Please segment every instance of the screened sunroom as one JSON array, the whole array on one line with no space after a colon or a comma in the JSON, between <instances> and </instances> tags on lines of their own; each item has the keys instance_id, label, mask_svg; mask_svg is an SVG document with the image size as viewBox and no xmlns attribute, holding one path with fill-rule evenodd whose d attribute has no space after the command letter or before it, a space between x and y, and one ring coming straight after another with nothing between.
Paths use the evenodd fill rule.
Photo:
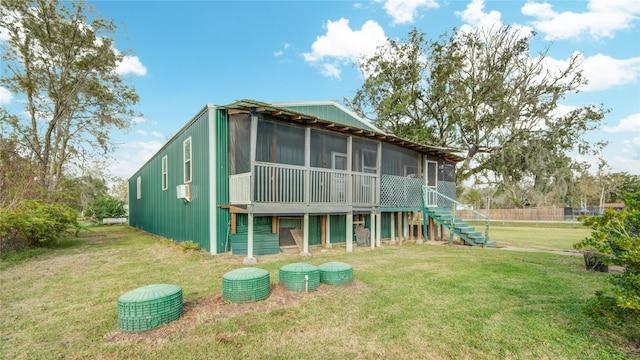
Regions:
<instances>
[{"instance_id":1,"label":"screened sunroom","mask_svg":"<svg viewBox=\"0 0 640 360\"><path fill-rule=\"evenodd\" d=\"M251 205L253 214L342 213L348 210L355 211L369 211L373 208L387 208L394 211L422 208L421 187L425 184L437 189L439 179L450 180L443 177L447 169L455 169L454 163L440 157L406 147L414 144L378 133L340 124L323 122L314 118L304 121L290 121L291 116L285 118L264 112L230 113L229 120L229 132L230 204L236 206ZM453 180L453 196L455 196L455 177Z\"/></svg>"}]
</instances>

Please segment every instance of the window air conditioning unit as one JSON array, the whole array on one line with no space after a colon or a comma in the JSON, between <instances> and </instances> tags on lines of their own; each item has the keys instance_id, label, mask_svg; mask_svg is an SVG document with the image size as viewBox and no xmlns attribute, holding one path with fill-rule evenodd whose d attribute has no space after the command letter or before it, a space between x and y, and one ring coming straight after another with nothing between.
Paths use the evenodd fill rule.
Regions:
<instances>
[{"instance_id":1,"label":"window air conditioning unit","mask_svg":"<svg viewBox=\"0 0 640 360\"><path fill-rule=\"evenodd\" d=\"M190 201L190 196L189 185L185 184L181 185L177 185L176 189L177 193L177 197L178 199L182 199L186 201Z\"/></svg>"}]
</instances>

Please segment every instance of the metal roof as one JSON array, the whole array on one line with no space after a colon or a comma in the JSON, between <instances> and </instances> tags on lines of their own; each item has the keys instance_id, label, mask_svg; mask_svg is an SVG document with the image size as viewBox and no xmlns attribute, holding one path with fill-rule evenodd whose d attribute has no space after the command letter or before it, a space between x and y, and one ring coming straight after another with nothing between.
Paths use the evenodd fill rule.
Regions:
<instances>
[{"instance_id":1,"label":"metal roof","mask_svg":"<svg viewBox=\"0 0 640 360\"><path fill-rule=\"evenodd\" d=\"M367 137L380 140L385 142L414 150L419 152L442 157L451 162L462 162L464 158L456 154L458 150L449 148L435 147L417 143L391 135L385 133L358 117L353 113L349 111L348 115L357 119L358 123L350 122L350 124L345 124L334 119L324 119L317 116L296 111L288 108L288 107L312 105L333 105L344 111L346 109L334 102L315 102L283 103L266 103L248 99L244 99L225 106L230 114L241 112L248 112L253 111L270 115L291 123L296 123L355 135L363 137Z\"/></svg>"},{"instance_id":2,"label":"metal roof","mask_svg":"<svg viewBox=\"0 0 640 360\"><path fill-rule=\"evenodd\" d=\"M333 121L339 122L345 125L351 125L359 127L365 130L374 131L380 133L385 133L384 131L378 128L373 124L361 118L354 112L335 101L327 101L292 102L272 103L271 104L278 107L286 108L309 115L316 116L320 118L329 119Z\"/></svg>"}]
</instances>

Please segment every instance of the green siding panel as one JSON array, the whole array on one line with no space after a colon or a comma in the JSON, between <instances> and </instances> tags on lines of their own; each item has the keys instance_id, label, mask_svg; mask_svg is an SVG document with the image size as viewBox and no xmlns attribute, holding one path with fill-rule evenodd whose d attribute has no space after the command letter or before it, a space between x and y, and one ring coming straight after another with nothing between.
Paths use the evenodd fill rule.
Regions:
<instances>
[{"instance_id":1,"label":"green siding panel","mask_svg":"<svg viewBox=\"0 0 640 360\"><path fill-rule=\"evenodd\" d=\"M330 215L330 237L331 243L342 243L346 242L346 215Z\"/></svg>"},{"instance_id":2,"label":"green siding panel","mask_svg":"<svg viewBox=\"0 0 640 360\"><path fill-rule=\"evenodd\" d=\"M130 198L129 204L130 226L161 236L178 241L192 240L206 250L211 251L210 237L209 194L209 168L208 109L198 115L184 130L155 155L129 180ZM184 183L183 172L183 141L190 137L192 141L192 167L191 202L186 202L177 198L176 186ZM162 190L161 176L162 172L162 159L166 154L168 161L168 189ZM142 196L138 200L136 194L136 179L139 175L141 179L141 186Z\"/></svg>"},{"instance_id":3,"label":"green siding panel","mask_svg":"<svg viewBox=\"0 0 640 360\"><path fill-rule=\"evenodd\" d=\"M322 231L322 216L309 216L309 245L321 245L322 241L321 237Z\"/></svg>"},{"instance_id":4,"label":"green siding panel","mask_svg":"<svg viewBox=\"0 0 640 360\"><path fill-rule=\"evenodd\" d=\"M270 223L269 225L254 225L253 249L254 255L263 255L276 254L280 253L278 234L273 234ZM245 225L241 226L236 226L237 233L230 236L233 255L247 255L248 237L248 226Z\"/></svg>"},{"instance_id":5,"label":"green siding panel","mask_svg":"<svg viewBox=\"0 0 640 360\"><path fill-rule=\"evenodd\" d=\"M386 238L384 239L390 238L391 234L391 217L392 213L381 213L381 238Z\"/></svg>"}]
</instances>

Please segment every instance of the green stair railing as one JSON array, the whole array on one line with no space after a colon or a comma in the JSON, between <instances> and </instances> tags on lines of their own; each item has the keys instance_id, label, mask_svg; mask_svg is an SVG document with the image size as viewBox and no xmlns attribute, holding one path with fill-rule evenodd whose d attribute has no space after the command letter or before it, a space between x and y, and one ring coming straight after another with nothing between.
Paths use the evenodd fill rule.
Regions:
<instances>
[{"instance_id":1,"label":"green stair railing","mask_svg":"<svg viewBox=\"0 0 640 360\"><path fill-rule=\"evenodd\" d=\"M440 207L449 209L451 219L449 223L443 224L449 228L449 243L453 245L453 240L455 229L455 223L457 218L456 211L458 207L468 210L482 219L484 219L485 225L484 237L482 246L486 246L489 239L489 232L490 220L489 216L483 214L476 211L468 206L457 201L447 196L428 186L423 186L423 191L422 192L424 224L426 225L427 208L434 207Z\"/></svg>"}]
</instances>

